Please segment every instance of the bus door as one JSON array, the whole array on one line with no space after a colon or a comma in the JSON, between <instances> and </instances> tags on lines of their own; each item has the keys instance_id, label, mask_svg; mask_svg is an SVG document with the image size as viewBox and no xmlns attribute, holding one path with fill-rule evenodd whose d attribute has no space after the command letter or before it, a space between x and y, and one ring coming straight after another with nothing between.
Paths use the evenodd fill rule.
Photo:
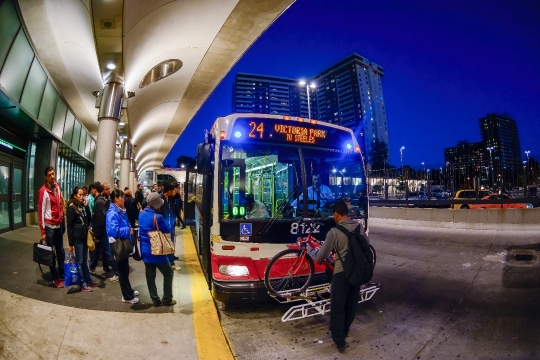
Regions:
<instances>
[{"instance_id":1,"label":"bus door","mask_svg":"<svg viewBox=\"0 0 540 360\"><path fill-rule=\"evenodd\" d=\"M223 218L230 219L237 218L245 216L245 190L246 168L245 159L227 159L222 161L222 179L221 183L222 189L222 204Z\"/></svg>"}]
</instances>

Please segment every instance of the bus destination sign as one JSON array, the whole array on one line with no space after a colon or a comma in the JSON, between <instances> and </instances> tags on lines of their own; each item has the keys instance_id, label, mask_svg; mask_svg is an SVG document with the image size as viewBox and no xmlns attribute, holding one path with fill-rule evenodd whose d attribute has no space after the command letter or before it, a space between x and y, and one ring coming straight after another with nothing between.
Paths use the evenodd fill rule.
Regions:
<instances>
[{"instance_id":1,"label":"bus destination sign","mask_svg":"<svg viewBox=\"0 0 540 360\"><path fill-rule=\"evenodd\" d=\"M296 144L305 144L321 146L344 149L342 148L352 149L353 139L352 134L348 131L339 129L331 128L320 123L294 121L282 119L266 118L237 118L231 132L231 140L235 141L250 140L257 141L261 140L281 142Z\"/></svg>"},{"instance_id":2,"label":"bus destination sign","mask_svg":"<svg viewBox=\"0 0 540 360\"><path fill-rule=\"evenodd\" d=\"M250 121L249 125L251 129L248 136L251 138L257 138L261 139L266 138L271 138L277 135L281 135L283 140L290 142L304 143L315 144L318 139L325 139L327 135L327 130L310 128L303 126L295 125L273 124L273 129L270 123L271 130L266 130L269 134L265 137L265 123L261 121L262 122Z\"/></svg>"}]
</instances>

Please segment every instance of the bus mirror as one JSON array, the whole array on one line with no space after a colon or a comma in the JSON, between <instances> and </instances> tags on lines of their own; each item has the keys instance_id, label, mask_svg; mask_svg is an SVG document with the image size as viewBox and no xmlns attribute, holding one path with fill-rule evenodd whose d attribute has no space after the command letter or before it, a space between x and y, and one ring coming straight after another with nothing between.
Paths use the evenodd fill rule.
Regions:
<instances>
[{"instance_id":1,"label":"bus mirror","mask_svg":"<svg viewBox=\"0 0 540 360\"><path fill-rule=\"evenodd\" d=\"M213 155L213 145L209 144L199 144L197 150L196 164L197 168L197 174L207 175L212 173L213 169L213 161L212 163Z\"/></svg>"}]
</instances>

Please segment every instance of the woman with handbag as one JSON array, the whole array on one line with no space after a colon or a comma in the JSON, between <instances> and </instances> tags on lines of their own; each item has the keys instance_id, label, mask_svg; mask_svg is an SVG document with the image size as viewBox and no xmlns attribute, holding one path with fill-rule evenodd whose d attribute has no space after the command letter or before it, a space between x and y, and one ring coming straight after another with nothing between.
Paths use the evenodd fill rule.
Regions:
<instances>
[{"instance_id":1,"label":"woman with handbag","mask_svg":"<svg viewBox=\"0 0 540 360\"><path fill-rule=\"evenodd\" d=\"M67 229L69 244L69 250L71 254L75 253L75 260L78 266L79 273L81 278L81 290L88 292L93 292L93 287L97 287L100 285L93 282L88 266L88 248L87 241L89 218L88 214L84 205L84 195L82 189L75 187L71 194L66 214L67 220Z\"/></svg>"},{"instance_id":2,"label":"woman with handbag","mask_svg":"<svg viewBox=\"0 0 540 360\"><path fill-rule=\"evenodd\" d=\"M133 233L124 206L124 201L123 192L117 189L111 192L111 203L106 214L106 229L108 238L111 243L112 251L117 264L119 276L119 281L122 293L122 302L133 304L139 303L139 299L136 297L140 292L134 291L129 280L129 257L131 250L131 236ZM127 244L127 247L121 248L116 246L120 244Z\"/></svg>"},{"instance_id":3,"label":"woman with handbag","mask_svg":"<svg viewBox=\"0 0 540 360\"><path fill-rule=\"evenodd\" d=\"M172 285L174 272L168 259L168 255L152 255L152 246L149 232L160 231L164 233L170 233L170 229L163 216L159 214L159 210L165 201L162 198L156 191L148 195L146 199L146 208L140 212L138 221L139 225L139 237L141 254L146 270L146 276L147 284L151 299L155 307L162 305L167 306L171 306L177 304L176 300L173 300ZM163 286L164 294L161 300L158 294L155 280L156 278L156 267L161 272L164 278Z\"/></svg>"}]
</instances>

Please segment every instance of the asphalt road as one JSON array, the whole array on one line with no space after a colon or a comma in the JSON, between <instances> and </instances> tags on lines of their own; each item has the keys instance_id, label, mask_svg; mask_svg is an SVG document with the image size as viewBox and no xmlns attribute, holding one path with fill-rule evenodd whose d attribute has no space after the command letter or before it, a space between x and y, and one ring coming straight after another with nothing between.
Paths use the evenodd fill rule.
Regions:
<instances>
[{"instance_id":1,"label":"asphalt road","mask_svg":"<svg viewBox=\"0 0 540 360\"><path fill-rule=\"evenodd\" d=\"M540 359L540 345L540 237L538 233L527 232L475 231L376 225L370 228L370 238L377 251L377 265L373 281L380 282L381 288L370 301L360 304L348 340L349 346L344 355L337 352L329 333L329 315L315 317L283 323L280 318L290 306L271 302L248 306L231 306L220 312L221 322L238 359L492 359Z\"/></svg>"}]
</instances>

